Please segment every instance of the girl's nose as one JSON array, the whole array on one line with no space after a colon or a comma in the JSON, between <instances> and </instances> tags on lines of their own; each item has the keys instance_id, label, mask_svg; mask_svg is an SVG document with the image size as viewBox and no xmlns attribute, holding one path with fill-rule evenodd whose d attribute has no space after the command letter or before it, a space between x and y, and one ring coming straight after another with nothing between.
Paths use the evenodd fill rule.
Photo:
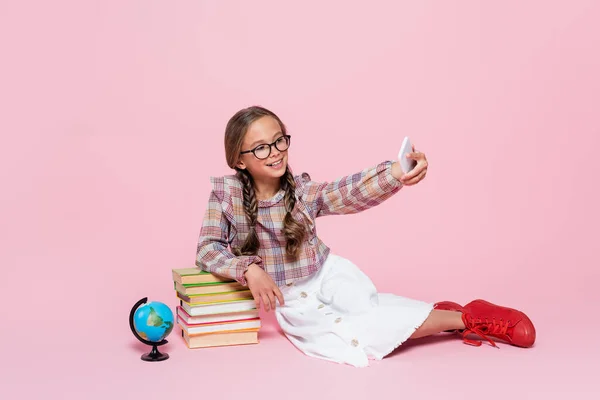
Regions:
<instances>
[{"instance_id":1,"label":"girl's nose","mask_svg":"<svg viewBox=\"0 0 600 400\"><path fill-rule=\"evenodd\" d=\"M280 155L281 152L274 146L276 145L272 145L271 147L271 151L270 158L274 158L279 155Z\"/></svg>"}]
</instances>

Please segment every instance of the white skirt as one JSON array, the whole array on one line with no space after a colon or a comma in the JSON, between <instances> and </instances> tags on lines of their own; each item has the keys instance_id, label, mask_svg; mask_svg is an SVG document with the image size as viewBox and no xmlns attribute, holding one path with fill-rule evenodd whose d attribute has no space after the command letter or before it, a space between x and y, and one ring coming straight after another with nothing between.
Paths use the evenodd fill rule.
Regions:
<instances>
[{"instance_id":1,"label":"white skirt","mask_svg":"<svg viewBox=\"0 0 600 400\"><path fill-rule=\"evenodd\" d=\"M387 293L378 293L373 283L358 267L348 260L331 253L322 267L317 273L297 281L293 285L281 287L286 305L276 307L276 318L287 338L301 351L309 356L334 362L348 364L357 367L369 366L369 359L380 360L408 339L426 320L433 308L433 304L410 299Z\"/></svg>"}]
</instances>

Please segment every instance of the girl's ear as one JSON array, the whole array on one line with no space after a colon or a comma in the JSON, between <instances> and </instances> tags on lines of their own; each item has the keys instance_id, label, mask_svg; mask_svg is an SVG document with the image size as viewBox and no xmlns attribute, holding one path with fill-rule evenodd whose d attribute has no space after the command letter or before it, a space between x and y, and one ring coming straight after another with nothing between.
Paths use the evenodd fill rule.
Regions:
<instances>
[{"instance_id":1,"label":"girl's ear","mask_svg":"<svg viewBox=\"0 0 600 400\"><path fill-rule=\"evenodd\" d=\"M243 161L240 160L236 165L236 167L243 170L244 169L246 169L246 167Z\"/></svg>"}]
</instances>

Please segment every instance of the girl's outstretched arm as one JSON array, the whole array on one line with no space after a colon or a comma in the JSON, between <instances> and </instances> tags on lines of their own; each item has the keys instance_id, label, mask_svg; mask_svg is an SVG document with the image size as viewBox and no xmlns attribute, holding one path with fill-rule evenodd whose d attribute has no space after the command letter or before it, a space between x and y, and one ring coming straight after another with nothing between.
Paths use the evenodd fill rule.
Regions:
<instances>
[{"instance_id":1,"label":"girl's outstretched arm","mask_svg":"<svg viewBox=\"0 0 600 400\"><path fill-rule=\"evenodd\" d=\"M305 199L316 211L316 217L327 215L353 214L377 206L399 191L403 183L392 175L392 161L387 161L357 173L339 178L331 182L320 183L311 181L306 183Z\"/></svg>"},{"instance_id":2,"label":"girl's outstretched arm","mask_svg":"<svg viewBox=\"0 0 600 400\"><path fill-rule=\"evenodd\" d=\"M416 184L424 178L428 167L427 159L423 153L416 152L413 145L413 152L408 154L409 158L413 159L418 163L407 175L402 172L399 162L385 161L373 167L351 175L342 177L332 182L319 183L310 181L306 183L305 199L316 211L315 216L349 214L357 213L378 205L399 191L403 185L410 186Z\"/></svg>"}]
</instances>

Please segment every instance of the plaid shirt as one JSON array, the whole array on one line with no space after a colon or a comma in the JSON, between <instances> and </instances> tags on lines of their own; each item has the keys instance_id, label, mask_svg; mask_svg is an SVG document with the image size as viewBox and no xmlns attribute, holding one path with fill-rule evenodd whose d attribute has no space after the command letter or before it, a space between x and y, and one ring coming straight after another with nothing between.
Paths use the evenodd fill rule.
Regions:
<instances>
[{"instance_id":1,"label":"plaid shirt","mask_svg":"<svg viewBox=\"0 0 600 400\"><path fill-rule=\"evenodd\" d=\"M282 232L284 217L286 213L284 202L284 191L280 190L275 196L267 200L258 200L258 214L255 228L260 242L260 248L255 256L235 256L229 248L241 248L249 232L249 223L244 210L242 184L235 176L211 177L212 189L198 240L196 259L196 265L204 270L236 280L243 285L247 285L244 274L250 264L255 263L266 271L279 287L314 273L323 265L329 253L330 249L318 238L315 223L317 217L329 215L354 214L378 205L400 190L402 184L391 175L391 161L387 161L352 175L346 176L329 183L320 183L311 181L307 173L295 177L297 202L291 216L298 220L306 219L308 232L297 259L293 259L285 253L285 238Z\"/></svg>"}]
</instances>

